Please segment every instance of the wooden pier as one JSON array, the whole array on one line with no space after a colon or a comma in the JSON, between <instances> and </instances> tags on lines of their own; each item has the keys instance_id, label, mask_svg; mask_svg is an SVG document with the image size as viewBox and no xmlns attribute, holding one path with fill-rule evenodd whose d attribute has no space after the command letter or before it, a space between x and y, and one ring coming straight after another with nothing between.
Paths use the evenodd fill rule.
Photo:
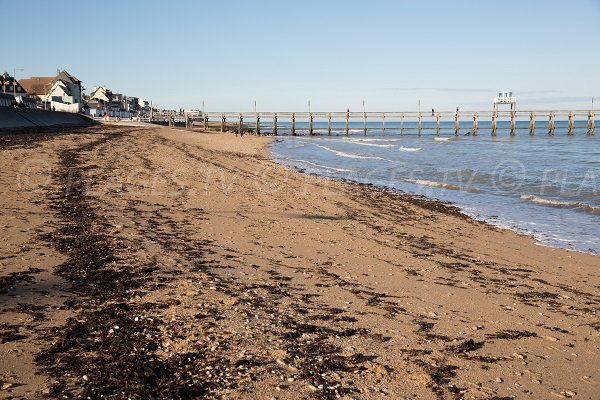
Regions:
<instances>
[{"instance_id":1,"label":"wooden pier","mask_svg":"<svg viewBox=\"0 0 600 400\"><path fill-rule=\"evenodd\" d=\"M309 135L322 134L332 135L334 131L338 134L348 135L357 131L360 125L360 130L365 136L370 131L376 131L382 134L395 131L401 135L412 132L420 135L426 132L440 135L441 132L451 130L455 135L466 134L478 135L482 129L488 130L495 137L500 129L506 131L513 137L520 130L525 130L533 137L538 129L545 129L548 135L554 135L557 129L557 119L566 123L565 133L569 136L574 135L576 130L584 130L590 136L595 135L595 112L591 110L566 111L566 110L507 111L491 110L492 111L420 112L243 112L206 112L200 117L192 118L183 114L173 113L155 113L144 121L172 126L176 124L191 128L199 125L204 129L217 129L222 132L233 129L238 133L253 132L257 134L269 134L276 135L285 134L296 135L302 132ZM315 129L316 120L327 126L323 128ZM306 128L298 129L298 121L305 122ZM333 128L334 121L343 127ZM482 128L482 122L489 122L488 126ZM371 121L379 121L376 123L367 124ZM521 127L516 123L521 121Z\"/></svg>"}]
</instances>

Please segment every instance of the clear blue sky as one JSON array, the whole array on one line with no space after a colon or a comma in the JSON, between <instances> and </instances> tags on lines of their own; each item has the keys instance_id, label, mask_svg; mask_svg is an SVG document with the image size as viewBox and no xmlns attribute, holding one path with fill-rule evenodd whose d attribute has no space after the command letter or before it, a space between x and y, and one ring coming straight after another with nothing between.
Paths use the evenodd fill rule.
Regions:
<instances>
[{"instance_id":1,"label":"clear blue sky","mask_svg":"<svg viewBox=\"0 0 600 400\"><path fill-rule=\"evenodd\" d=\"M236 111L251 110L256 99L259 111L306 110L310 98L313 110L360 110L365 99L367 110L401 111L416 110L419 99L423 109L471 109L489 107L496 90L513 90L518 97L519 109L564 108L590 108L591 97L596 97L600 109L600 0L404 1L339 1L335 0L269 1L84 1L2 1L3 32L8 33L0 61L0 70L12 71L16 67L25 68L16 76L53 75L57 68L63 68L80 78L90 93L92 87L104 84L114 91L151 100L162 107L179 108L200 108L204 99L208 111Z\"/></svg>"}]
</instances>

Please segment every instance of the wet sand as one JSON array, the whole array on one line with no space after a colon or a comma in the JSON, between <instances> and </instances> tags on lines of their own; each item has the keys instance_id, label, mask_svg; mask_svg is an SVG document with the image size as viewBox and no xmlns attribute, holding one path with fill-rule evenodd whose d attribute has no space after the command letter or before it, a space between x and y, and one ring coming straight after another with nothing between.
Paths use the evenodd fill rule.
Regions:
<instances>
[{"instance_id":1,"label":"wet sand","mask_svg":"<svg viewBox=\"0 0 600 400\"><path fill-rule=\"evenodd\" d=\"M468 219L453 207L368 186L332 181L290 170L269 161L267 138L181 131L174 129L107 125L57 133L0 136L0 398L169 398L294 399L300 398L413 399L596 398L600 391L599 334L600 274L598 256L539 246L530 238Z\"/></svg>"}]
</instances>

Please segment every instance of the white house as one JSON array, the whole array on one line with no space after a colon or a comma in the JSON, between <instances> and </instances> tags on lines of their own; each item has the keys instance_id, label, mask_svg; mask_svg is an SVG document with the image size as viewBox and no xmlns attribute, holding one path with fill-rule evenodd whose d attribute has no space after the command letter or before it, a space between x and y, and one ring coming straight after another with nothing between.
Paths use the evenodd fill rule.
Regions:
<instances>
[{"instance_id":1,"label":"white house","mask_svg":"<svg viewBox=\"0 0 600 400\"><path fill-rule=\"evenodd\" d=\"M106 103L111 101L112 97L112 92L105 86L101 86L99 87L95 87L90 95L90 99L95 99L101 102L102 102Z\"/></svg>"},{"instance_id":2,"label":"white house","mask_svg":"<svg viewBox=\"0 0 600 400\"><path fill-rule=\"evenodd\" d=\"M33 77L19 81L27 91L30 96L39 98L44 103L52 109L59 111L76 112L80 112L83 106L82 99L82 93L84 89L81 81L74 76L63 70L58 70L56 77Z\"/></svg>"},{"instance_id":3,"label":"white house","mask_svg":"<svg viewBox=\"0 0 600 400\"><path fill-rule=\"evenodd\" d=\"M4 74L0 75L0 86L1 84L0 92L5 93L11 95L21 96L25 96L27 92L25 90L19 81L15 81L14 77L10 76L6 71Z\"/></svg>"}]
</instances>

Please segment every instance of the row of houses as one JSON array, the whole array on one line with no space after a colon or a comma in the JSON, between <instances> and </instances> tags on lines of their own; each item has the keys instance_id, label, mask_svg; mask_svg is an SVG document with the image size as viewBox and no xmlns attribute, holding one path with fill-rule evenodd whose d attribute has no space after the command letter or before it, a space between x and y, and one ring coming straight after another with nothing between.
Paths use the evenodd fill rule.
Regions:
<instances>
[{"instance_id":1,"label":"row of houses","mask_svg":"<svg viewBox=\"0 0 600 400\"><path fill-rule=\"evenodd\" d=\"M18 106L31 108L35 107L44 109L77 113L84 113L94 116L105 116L103 115L126 117L149 114L150 110L149 102L137 97L114 93L105 86L94 87L90 95L85 95L85 89L78 78L64 70L58 70L56 76L37 76L24 79L16 80L6 72L0 76L0 106Z\"/></svg>"},{"instance_id":2,"label":"row of houses","mask_svg":"<svg viewBox=\"0 0 600 400\"><path fill-rule=\"evenodd\" d=\"M86 101L87 113L93 116L100 116L107 115L112 116L127 117L139 115L147 115L150 111L150 105L148 101L132 96L128 96L118 93L114 93L105 86L94 87Z\"/></svg>"}]
</instances>

